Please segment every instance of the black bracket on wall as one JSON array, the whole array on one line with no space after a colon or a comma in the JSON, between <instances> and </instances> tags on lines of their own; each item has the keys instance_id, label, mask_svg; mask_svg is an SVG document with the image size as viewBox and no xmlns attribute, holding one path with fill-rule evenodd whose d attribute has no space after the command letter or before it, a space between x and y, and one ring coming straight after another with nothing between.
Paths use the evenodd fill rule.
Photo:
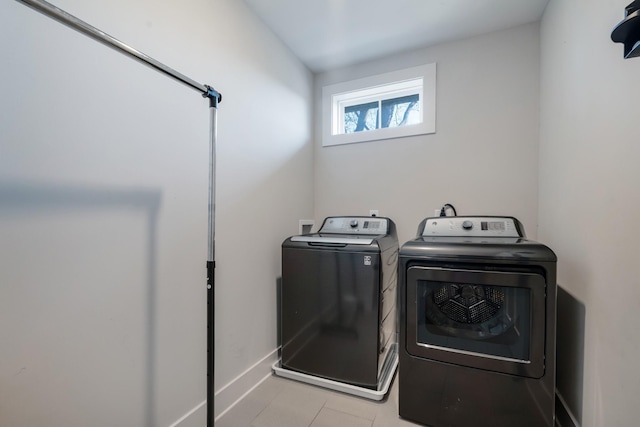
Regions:
<instances>
[{"instance_id":1,"label":"black bracket on wall","mask_svg":"<svg viewBox=\"0 0 640 427\"><path fill-rule=\"evenodd\" d=\"M613 30L611 34L611 39L615 42L624 44L624 59L640 56L640 0L635 0L625 8L625 19L618 24Z\"/></svg>"}]
</instances>

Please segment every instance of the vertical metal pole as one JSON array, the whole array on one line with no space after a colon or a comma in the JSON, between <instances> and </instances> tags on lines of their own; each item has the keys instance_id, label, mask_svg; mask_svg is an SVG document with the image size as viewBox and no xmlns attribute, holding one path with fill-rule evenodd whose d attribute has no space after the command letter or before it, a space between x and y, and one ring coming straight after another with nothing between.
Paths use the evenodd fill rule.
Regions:
<instances>
[{"instance_id":1,"label":"vertical metal pole","mask_svg":"<svg viewBox=\"0 0 640 427\"><path fill-rule=\"evenodd\" d=\"M221 100L221 95L209 86L207 94L203 94L204 97L208 97L210 101L210 145L209 168L209 190L208 213L208 246L207 269L207 308L208 306L207 323L207 427L214 427L214 344L215 330L214 319L215 297L214 290L215 250L215 182L216 160L217 118L217 110L218 104Z\"/></svg>"}]
</instances>

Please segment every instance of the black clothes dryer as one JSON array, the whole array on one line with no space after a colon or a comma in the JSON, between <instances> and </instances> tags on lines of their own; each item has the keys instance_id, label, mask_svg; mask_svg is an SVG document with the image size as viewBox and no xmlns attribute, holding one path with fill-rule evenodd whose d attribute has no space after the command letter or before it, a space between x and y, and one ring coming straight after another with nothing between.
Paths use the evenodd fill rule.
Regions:
<instances>
[{"instance_id":1,"label":"black clothes dryer","mask_svg":"<svg viewBox=\"0 0 640 427\"><path fill-rule=\"evenodd\" d=\"M282 243L281 329L282 335L281 366L286 370L377 391L385 372L387 377L393 374L397 365L397 277L398 243L395 225L390 219L381 217L327 217L318 233L290 237ZM389 357L393 357L393 372L388 373Z\"/></svg>"},{"instance_id":2,"label":"black clothes dryer","mask_svg":"<svg viewBox=\"0 0 640 427\"><path fill-rule=\"evenodd\" d=\"M526 239L522 224L513 217L436 217L422 220L417 237L402 246L399 257L400 330L399 367L399 415L409 420L434 427L554 427L555 396L556 255L545 245Z\"/></svg>"}]
</instances>

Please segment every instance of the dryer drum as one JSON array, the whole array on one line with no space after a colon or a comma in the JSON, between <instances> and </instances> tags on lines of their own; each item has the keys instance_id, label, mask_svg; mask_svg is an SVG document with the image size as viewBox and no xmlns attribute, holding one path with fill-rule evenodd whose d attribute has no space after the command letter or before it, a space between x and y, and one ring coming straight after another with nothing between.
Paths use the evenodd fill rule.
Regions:
<instances>
[{"instance_id":1,"label":"dryer drum","mask_svg":"<svg viewBox=\"0 0 640 427\"><path fill-rule=\"evenodd\" d=\"M504 303L504 293L500 290L482 286L463 284L448 284L435 291L433 295L434 302L447 317L459 323L481 323L490 319L497 313Z\"/></svg>"},{"instance_id":2,"label":"dryer drum","mask_svg":"<svg viewBox=\"0 0 640 427\"><path fill-rule=\"evenodd\" d=\"M449 283L433 290L431 297L426 296L426 314L429 321L451 335L479 339L495 337L507 331L513 324L513 319L504 312L506 296L504 291L500 287Z\"/></svg>"}]
</instances>

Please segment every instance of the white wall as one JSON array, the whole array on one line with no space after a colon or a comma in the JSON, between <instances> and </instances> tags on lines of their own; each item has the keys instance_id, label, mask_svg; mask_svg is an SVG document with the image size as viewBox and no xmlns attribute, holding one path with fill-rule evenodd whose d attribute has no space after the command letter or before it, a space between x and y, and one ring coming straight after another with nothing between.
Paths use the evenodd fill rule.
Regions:
<instances>
[{"instance_id":1,"label":"white wall","mask_svg":"<svg viewBox=\"0 0 640 427\"><path fill-rule=\"evenodd\" d=\"M206 278L209 102L190 89L12 0L0 4L0 52L3 59L0 115L0 426L169 426L206 399ZM150 0L81 1L57 0L56 5L200 82L210 84L224 94L218 115L215 387L218 391L257 361L273 356L276 345L276 282L280 269L280 243L297 230L298 219L312 215L311 74L240 2L195 0L155 2ZM179 426L204 425L203 406Z\"/></svg>"},{"instance_id":2,"label":"white wall","mask_svg":"<svg viewBox=\"0 0 640 427\"><path fill-rule=\"evenodd\" d=\"M446 203L452 203L461 215L511 215L521 219L530 238L535 237L537 224L537 194L539 103L539 28L537 24L531 24L474 38L413 51L358 65L321 74L316 77L316 122L321 124L320 105L322 86L432 62L437 62L437 103L436 134L332 147L321 147L321 127L316 128L315 216L317 221L329 215L368 215L370 209L378 209L381 215L391 217L398 226L400 244L414 237L419 222Z\"/></svg>"},{"instance_id":3,"label":"white wall","mask_svg":"<svg viewBox=\"0 0 640 427\"><path fill-rule=\"evenodd\" d=\"M640 233L634 225L640 216L639 179L638 111L640 59L623 60L623 46L610 41L611 30L623 17L627 0L603 1L550 1L541 25L541 122L539 234L558 254L558 283L585 305L586 319L585 335L584 388L578 383L563 392L583 399L571 408L584 427L637 425L639 416L640 374L637 362L640 349L640 335L637 330L640 323L640 277L635 269L638 255L637 244Z\"/></svg>"}]
</instances>

